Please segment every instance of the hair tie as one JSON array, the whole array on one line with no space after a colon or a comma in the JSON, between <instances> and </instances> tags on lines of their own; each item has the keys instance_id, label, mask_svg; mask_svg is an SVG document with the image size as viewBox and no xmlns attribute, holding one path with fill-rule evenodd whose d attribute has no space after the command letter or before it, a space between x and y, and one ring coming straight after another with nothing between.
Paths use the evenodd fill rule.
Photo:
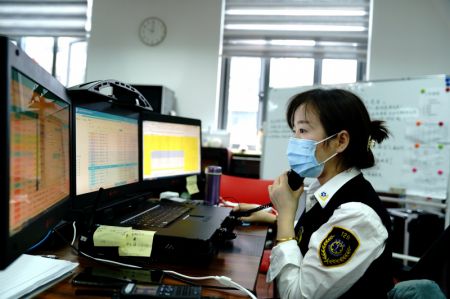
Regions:
<instances>
[{"instance_id":1,"label":"hair tie","mask_svg":"<svg viewBox=\"0 0 450 299\"><path fill-rule=\"evenodd\" d=\"M370 137L372 136L369 136L367 146L367 151L369 151L373 149L375 145L375 142L377 142Z\"/></svg>"}]
</instances>

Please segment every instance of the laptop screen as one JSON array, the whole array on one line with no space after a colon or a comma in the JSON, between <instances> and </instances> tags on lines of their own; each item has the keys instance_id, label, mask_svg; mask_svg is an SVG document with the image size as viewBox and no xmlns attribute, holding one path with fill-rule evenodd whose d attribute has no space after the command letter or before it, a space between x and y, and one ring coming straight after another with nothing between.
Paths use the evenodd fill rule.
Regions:
<instances>
[{"instance_id":1,"label":"laptop screen","mask_svg":"<svg viewBox=\"0 0 450 299\"><path fill-rule=\"evenodd\" d=\"M101 187L106 189L139 182L139 170L138 119L121 115L96 111L80 107L76 107L75 111L76 131L76 195L97 191Z\"/></svg>"},{"instance_id":2,"label":"laptop screen","mask_svg":"<svg viewBox=\"0 0 450 299\"><path fill-rule=\"evenodd\" d=\"M183 176L197 174L201 174L201 124L199 120L185 118L166 115L154 116L153 120L151 116L142 121L143 179L150 180L178 176Z\"/></svg>"}]
</instances>

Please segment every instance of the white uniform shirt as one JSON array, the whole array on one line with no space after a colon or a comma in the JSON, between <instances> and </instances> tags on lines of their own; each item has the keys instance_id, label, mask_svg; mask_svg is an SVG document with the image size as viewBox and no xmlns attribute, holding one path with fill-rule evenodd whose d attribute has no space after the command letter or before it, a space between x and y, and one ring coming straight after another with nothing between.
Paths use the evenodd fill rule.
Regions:
<instances>
[{"instance_id":1,"label":"white uniform shirt","mask_svg":"<svg viewBox=\"0 0 450 299\"><path fill-rule=\"evenodd\" d=\"M306 255L303 256L295 240L283 242L273 248L270 259L270 265L267 275L267 281L271 283L276 277L279 294L281 298L325 298L329 299L336 298L344 294L364 273L373 261L381 255L384 249L388 234L380 218L373 209L362 203L356 202L344 203L335 210L331 218L312 234ZM351 233L359 241L359 246L350 258L345 263L334 266L324 266L319 255L321 244L334 227L343 228ZM308 212L314 204L319 204L324 208L330 201L335 193L346 183L361 172L356 169L350 169L337 175L322 186L317 187L318 181L311 185L310 190L315 190L313 197L306 195L305 211Z\"/></svg>"}]
</instances>

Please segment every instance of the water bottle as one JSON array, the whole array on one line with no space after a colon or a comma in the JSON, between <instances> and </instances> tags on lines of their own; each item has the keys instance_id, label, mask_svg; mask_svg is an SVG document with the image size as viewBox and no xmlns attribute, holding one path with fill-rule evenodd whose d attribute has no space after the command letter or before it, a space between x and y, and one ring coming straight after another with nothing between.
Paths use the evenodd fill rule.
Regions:
<instances>
[{"instance_id":1,"label":"water bottle","mask_svg":"<svg viewBox=\"0 0 450 299\"><path fill-rule=\"evenodd\" d=\"M216 205L219 203L220 181L222 172L222 168L220 166L216 166L212 165L214 166L207 166L205 170L206 179L205 190L205 204L210 205Z\"/></svg>"}]
</instances>

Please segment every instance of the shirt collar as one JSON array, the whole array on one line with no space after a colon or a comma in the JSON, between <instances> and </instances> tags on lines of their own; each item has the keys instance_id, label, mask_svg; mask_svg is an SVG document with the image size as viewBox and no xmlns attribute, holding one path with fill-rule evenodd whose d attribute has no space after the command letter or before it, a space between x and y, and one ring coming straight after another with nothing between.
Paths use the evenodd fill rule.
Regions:
<instances>
[{"instance_id":1,"label":"shirt collar","mask_svg":"<svg viewBox=\"0 0 450 299\"><path fill-rule=\"evenodd\" d=\"M314 196L323 209L325 207L337 191L346 183L361 173L359 169L354 168L350 168L338 174L332 178L323 185L321 186L314 192Z\"/></svg>"}]
</instances>

